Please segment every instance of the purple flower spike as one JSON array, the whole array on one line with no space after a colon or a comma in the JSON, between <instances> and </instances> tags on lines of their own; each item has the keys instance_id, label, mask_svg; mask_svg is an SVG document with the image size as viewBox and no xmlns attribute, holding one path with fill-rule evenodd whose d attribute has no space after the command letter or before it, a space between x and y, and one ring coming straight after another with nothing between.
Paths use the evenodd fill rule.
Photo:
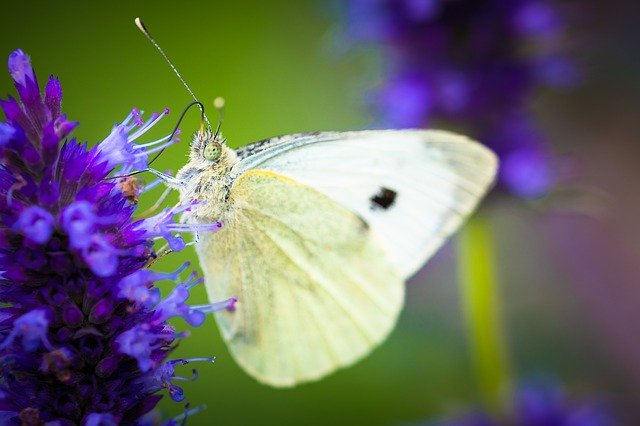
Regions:
<instances>
[{"instance_id":1,"label":"purple flower spike","mask_svg":"<svg viewBox=\"0 0 640 426\"><path fill-rule=\"evenodd\" d=\"M154 250L155 239L164 237L175 250L186 245L176 233L213 231L217 226L175 224L176 217L190 206L165 211L151 219L134 218L137 199L143 194L137 180L108 178L111 173L124 173L134 168L146 169L148 155L178 141L174 134L146 144L133 143L169 113L154 114L145 122L140 111L134 110L103 142L88 151L87 144L68 137L78 123L68 121L61 110L62 89L59 81L53 77L49 79L42 95L28 57L21 51L14 51L9 58L9 68L20 98L0 102L7 120L0 122L0 222L2 247L0 254L0 424L109 426L119 424L143 424L164 393L176 400L185 399L182 389L171 382L186 379L173 374L174 365L187 360L169 361L168 356L187 332L176 332L166 319L181 315L190 325L199 325L218 304L191 307L186 303L190 289L203 281L192 273L184 281L179 277L189 265L185 264L172 273L153 272L145 267L158 257ZM177 288L163 301L156 281L172 281ZM179 424L171 418L165 425Z\"/></svg>"},{"instance_id":2,"label":"purple flower spike","mask_svg":"<svg viewBox=\"0 0 640 426\"><path fill-rule=\"evenodd\" d=\"M566 24L559 7L551 0L490 0L473 2L434 0L347 0L345 4L345 35L359 43L370 43L380 48L385 66L384 83L369 97L379 125L386 127L434 127L457 128L493 149L507 169L498 176L499 187L516 196L527 199L543 197L553 188L557 173L544 137L531 142L531 135L536 133L536 126L515 126L511 123L529 115L528 103L535 91L544 86L563 87L574 85L579 79L574 63L561 53L566 36Z\"/></svg>"},{"instance_id":3,"label":"purple flower spike","mask_svg":"<svg viewBox=\"0 0 640 426\"><path fill-rule=\"evenodd\" d=\"M531 426L611 426L623 424L613 414L610 407L598 400L582 400L570 397L565 390L556 382L547 378L524 383L511 395L512 401L512 408L508 416L497 419L486 413L475 411L456 418L439 421L430 424L441 426L498 426L506 424L512 425Z\"/></svg>"}]
</instances>

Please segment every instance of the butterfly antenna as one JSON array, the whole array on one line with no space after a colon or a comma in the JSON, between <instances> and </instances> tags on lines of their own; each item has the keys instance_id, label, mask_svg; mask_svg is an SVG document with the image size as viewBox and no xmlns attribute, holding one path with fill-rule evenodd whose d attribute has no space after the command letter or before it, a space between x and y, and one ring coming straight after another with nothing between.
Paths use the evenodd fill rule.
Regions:
<instances>
[{"instance_id":1,"label":"butterfly antenna","mask_svg":"<svg viewBox=\"0 0 640 426\"><path fill-rule=\"evenodd\" d=\"M191 102L185 107L180 116L175 126L168 139L170 141L178 131L181 123L189 109L197 104L201 111L204 111L204 107L201 102L196 100ZM151 161L149 161L148 166L150 166L163 152L166 149L164 148L157 153ZM206 118L203 113L202 117Z\"/></svg>"},{"instance_id":2,"label":"butterfly antenna","mask_svg":"<svg viewBox=\"0 0 640 426\"><path fill-rule=\"evenodd\" d=\"M224 98L220 97L218 97L214 99L213 103L214 107L218 112L218 122L214 136L215 140L218 136L220 132L221 127L223 120L225 102Z\"/></svg>"},{"instance_id":3,"label":"butterfly antenna","mask_svg":"<svg viewBox=\"0 0 640 426\"><path fill-rule=\"evenodd\" d=\"M198 104L200 108L204 122L206 122L207 127L210 131L211 126L209 121L205 113L203 105L200 103L194 93L183 78L175 66L163 50L151 35L142 21L138 16L134 22L138 28L148 39L156 48L160 53L169 65L179 79L183 84L187 91ZM201 125L201 131L203 130Z\"/></svg>"}]
</instances>

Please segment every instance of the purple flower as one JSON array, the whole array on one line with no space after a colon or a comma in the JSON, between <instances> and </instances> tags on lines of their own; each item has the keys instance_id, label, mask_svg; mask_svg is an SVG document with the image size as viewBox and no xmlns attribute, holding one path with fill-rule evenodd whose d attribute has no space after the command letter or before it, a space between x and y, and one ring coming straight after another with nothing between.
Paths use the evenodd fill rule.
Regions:
<instances>
[{"instance_id":1,"label":"purple flower","mask_svg":"<svg viewBox=\"0 0 640 426\"><path fill-rule=\"evenodd\" d=\"M28 352L36 351L43 343L48 349L52 348L47 337L49 321L46 317L45 311L41 309L35 309L22 315L14 320L12 329L0 346L0 350L8 347L12 344L16 338L21 337L21 343L22 349Z\"/></svg>"},{"instance_id":2,"label":"purple flower","mask_svg":"<svg viewBox=\"0 0 640 426\"><path fill-rule=\"evenodd\" d=\"M37 206L30 206L21 212L18 219L15 223L13 228L24 235L29 240L41 244L48 242L53 232L54 219L49 212Z\"/></svg>"},{"instance_id":3,"label":"purple flower","mask_svg":"<svg viewBox=\"0 0 640 426\"><path fill-rule=\"evenodd\" d=\"M155 141L140 145L133 142L143 135L160 121L165 116L169 114L169 110L165 109L162 114L153 113L147 122L143 122L141 118L141 112L135 108L125 119L121 124L116 124L109 135L97 147L97 149L103 159L107 161L108 167L113 168L120 164L123 167L121 172L125 173L135 169L141 170L146 168L149 154L159 151L178 141L177 136L178 132L170 140L171 134Z\"/></svg>"},{"instance_id":4,"label":"purple flower","mask_svg":"<svg viewBox=\"0 0 640 426\"><path fill-rule=\"evenodd\" d=\"M108 178L116 167L120 173L147 167L149 154L178 141L171 135L143 145L133 143L169 112L154 114L145 123L136 109L121 124L117 124L105 140L89 150L86 144L67 137L77 124L68 120L61 112L62 89L57 79L50 77L42 95L28 57L19 49L9 57L9 69L20 98L0 102L7 120L0 123L0 333L0 424L34 424L104 426L120 424L149 424L147 415L160 400L159 391L166 390L174 400L183 400L183 391L171 382L186 379L175 374L174 366L202 360L166 360L180 339L188 334L177 332L166 320L179 315L192 325L201 325L207 312L233 307L234 299L203 306L188 306L189 289L203 281L192 274L184 280L179 277L189 264L169 273L151 271L145 267L157 257L152 244L156 238L166 238L174 250L184 247L184 241L171 233L216 230L219 225L197 226L175 223L176 216L191 206L179 206L148 219L135 219L135 201L146 189L130 179ZM163 300L154 282L163 280L175 283L173 292ZM165 424L178 424L172 419Z\"/></svg>"},{"instance_id":5,"label":"purple flower","mask_svg":"<svg viewBox=\"0 0 640 426\"><path fill-rule=\"evenodd\" d=\"M499 185L518 197L535 198L545 195L559 178L544 139L540 137L531 144L531 134L538 136L536 126L513 126L511 122L528 116L527 103L536 90L543 86L564 87L575 84L578 78L574 64L563 56L559 47L563 43L565 24L557 6L550 0L479 1L475 0L349 0L345 5L345 36L357 43L368 43L380 48L384 65L384 84L370 96L377 119L383 127L457 127L495 150L509 169L499 175Z\"/></svg>"},{"instance_id":6,"label":"purple flower","mask_svg":"<svg viewBox=\"0 0 640 426\"><path fill-rule=\"evenodd\" d=\"M521 197L530 199L542 197L553 184L555 174L553 170L549 154L543 151L542 147L522 148L513 150L504 156L500 171L500 176L503 183L512 193Z\"/></svg>"},{"instance_id":7,"label":"purple flower","mask_svg":"<svg viewBox=\"0 0 640 426\"><path fill-rule=\"evenodd\" d=\"M27 79L34 83L36 79L28 57L19 49L10 54L8 62L9 73L17 85L24 87L28 85Z\"/></svg>"},{"instance_id":8,"label":"purple flower","mask_svg":"<svg viewBox=\"0 0 640 426\"><path fill-rule=\"evenodd\" d=\"M523 383L516 391L511 402L512 407L508 416L499 420L483 412L472 412L454 418L430 423L439 426L498 426L504 424L524 426L612 426L620 424L618 419L612 414L611 408L599 400L570 397L564 388L554 381L547 379L543 379Z\"/></svg>"},{"instance_id":9,"label":"purple flower","mask_svg":"<svg viewBox=\"0 0 640 426\"><path fill-rule=\"evenodd\" d=\"M101 414L99 413L92 413L87 415L83 424L83 426L117 426L118 424L115 417L108 413Z\"/></svg>"},{"instance_id":10,"label":"purple flower","mask_svg":"<svg viewBox=\"0 0 640 426\"><path fill-rule=\"evenodd\" d=\"M70 246L76 249L88 247L91 242L91 237L94 231L94 226L97 221L97 218L94 212L95 206L89 202L84 200L80 200L70 204L64 208L61 214L61 224L62 228L69 237Z\"/></svg>"}]
</instances>

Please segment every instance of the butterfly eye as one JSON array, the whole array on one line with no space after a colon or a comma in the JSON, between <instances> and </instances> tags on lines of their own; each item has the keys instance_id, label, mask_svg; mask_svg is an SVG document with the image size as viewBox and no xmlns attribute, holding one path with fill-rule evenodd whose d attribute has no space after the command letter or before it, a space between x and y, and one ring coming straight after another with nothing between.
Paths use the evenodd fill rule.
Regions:
<instances>
[{"instance_id":1,"label":"butterfly eye","mask_svg":"<svg viewBox=\"0 0 640 426\"><path fill-rule=\"evenodd\" d=\"M218 160L221 154L222 150L222 149L221 145L217 142L209 142L205 147L203 153L203 155L205 159L210 161L214 161Z\"/></svg>"}]
</instances>

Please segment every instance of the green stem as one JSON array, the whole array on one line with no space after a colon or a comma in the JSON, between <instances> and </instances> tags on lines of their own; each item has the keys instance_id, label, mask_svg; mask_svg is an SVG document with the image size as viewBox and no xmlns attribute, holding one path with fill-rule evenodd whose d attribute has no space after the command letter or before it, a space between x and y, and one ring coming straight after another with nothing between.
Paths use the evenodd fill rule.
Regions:
<instances>
[{"instance_id":1,"label":"green stem","mask_svg":"<svg viewBox=\"0 0 640 426\"><path fill-rule=\"evenodd\" d=\"M512 385L510 365L501 315L500 299L494 260L494 244L489 223L481 214L476 214L466 225L460 234L458 249L458 266L462 308L477 381L486 409L498 415L502 407L502 397L508 394Z\"/></svg>"}]
</instances>

